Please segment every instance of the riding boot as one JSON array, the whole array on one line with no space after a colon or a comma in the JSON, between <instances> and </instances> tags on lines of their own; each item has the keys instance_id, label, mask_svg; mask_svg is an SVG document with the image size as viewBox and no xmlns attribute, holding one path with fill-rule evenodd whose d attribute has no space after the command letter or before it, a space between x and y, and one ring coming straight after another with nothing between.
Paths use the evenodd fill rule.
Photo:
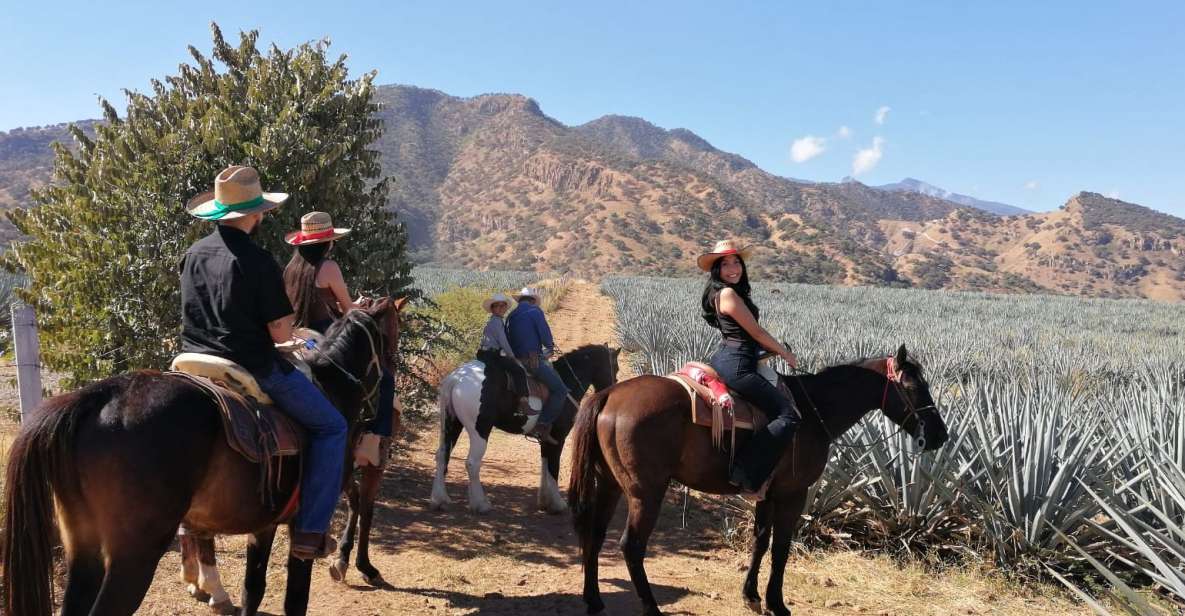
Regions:
<instances>
[{"instance_id":1,"label":"riding boot","mask_svg":"<svg viewBox=\"0 0 1185 616\"><path fill-rule=\"evenodd\" d=\"M755 492L760 489L770 477L781 459L786 447L792 440L797 429L797 421L798 413L792 398L789 403L793 416L777 416L762 429L756 431L751 438L737 454L734 465L730 470L730 483L748 492Z\"/></svg>"},{"instance_id":2,"label":"riding boot","mask_svg":"<svg viewBox=\"0 0 1185 616\"><path fill-rule=\"evenodd\" d=\"M536 423L532 430L525 434L526 436L536 438L541 442L556 445L561 444L551 435L551 424L540 421L541 422Z\"/></svg>"}]
</instances>

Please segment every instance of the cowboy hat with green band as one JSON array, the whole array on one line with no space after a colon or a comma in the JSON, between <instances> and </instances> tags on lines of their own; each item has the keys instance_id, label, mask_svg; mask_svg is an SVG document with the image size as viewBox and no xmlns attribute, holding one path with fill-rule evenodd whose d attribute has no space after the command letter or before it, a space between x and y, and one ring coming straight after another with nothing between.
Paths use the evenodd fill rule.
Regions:
<instances>
[{"instance_id":1,"label":"cowboy hat with green band","mask_svg":"<svg viewBox=\"0 0 1185 616\"><path fill-rule=\"evenodd\" d=\"M214 184L214 190L200 194L189 201L185 206L188 213L193 216L205 220L229 220L267 211L279 206L288 199L288 193L274 193L262 191L258 172L254 168L245 166L230 166L217 175Z\"/></svg>"}]
</instances>

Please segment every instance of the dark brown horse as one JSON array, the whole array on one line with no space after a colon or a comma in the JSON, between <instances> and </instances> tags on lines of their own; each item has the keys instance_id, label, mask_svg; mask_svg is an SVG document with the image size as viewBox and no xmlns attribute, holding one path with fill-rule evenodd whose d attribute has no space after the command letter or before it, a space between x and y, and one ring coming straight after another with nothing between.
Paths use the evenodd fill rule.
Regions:
<instances>
[{"instance_id":1,"label":"dark brown horse","mask_svg":"<svg viewBox=\"0 0 1185 616\"><path fill-rule=\"evenodd\" d=\"M279 488L270 507L260 498L260 468L228 447L216 405L208 394L188 380L149 370L113 377L49 400L23 426L12 446L6 471L3 590L6 613L16 616L46 616L51 613L52 541L55 519L65 551L67 576L61 615L133 615L145 595L159 561L169 547L179 524L201 534L250 534L242 614L255 614L264 594L267 567L278 516L299 477L297 457L283 458ZM321 349L311 362L315 377L355 432L359 410L380 376L373 368L375 357L388 359L398 340L402 301L382 300L368 308L351 312L331 328ZM289 558L285 610L290 616L306 613L312 562Z\"/></svg>"},{"instance_id":2,"label":"dark brown horse","mask_svg":"<svg viewBox=\"0 0 1185 616\"><path fill-rule=\"evenodd\" d=\"M384 438L379 453L378 464L359 464L347 481L344 489L348 510L347 521L341 532L336 560L328 568L334 581L344 582L349 566L350 558L357 540L356 567L368 584L378 587L385 583L380 572L369 560L369 543L374 511L374 506L387 460L391 440L400 430L401 414L399 409L392 409L395 414L391 438ZM237 612L233 602L222 584L218 569L213 536L179 535L183 579L191 596L200 601L208 603L216 614L229 615Z\"/></svg>"},{"instance_id":3,"label":"dark brown horse","mask_svg":"<svg viewBox=\"0 0 1185 616\"><path fill-rule=\"evenodd\" d=\"M581 548L585 576L583 596L590 615L605 610L598 588L598 558L611 518L624 491L629 513L621 544L631 578L647 616L661 615L642 563L668 484L672 479L701 492L734 495L738 490L727 482L729 455L714 448L710 429L690 423L690 401L683 387L669 378L640 375L585 400L576 423L576 441L568 496ZM800 429L776 469L766 497L756 506L754 546L742 593L747 607L761 614L761 599L757 589L758 570L773 537L772 570L766 589L765 609L777 616L790 615L783 601L783 576L794 533L800 521L808 489L821 475L828 459L830 443L870 411L879 408L929 451L943 445L948 435L918 365L908 359L904 345L896 353L896 379L887 378L886 359L830 367L813 376L781 377L790 388L803 415Z\"/></svg>"}]
</instances>

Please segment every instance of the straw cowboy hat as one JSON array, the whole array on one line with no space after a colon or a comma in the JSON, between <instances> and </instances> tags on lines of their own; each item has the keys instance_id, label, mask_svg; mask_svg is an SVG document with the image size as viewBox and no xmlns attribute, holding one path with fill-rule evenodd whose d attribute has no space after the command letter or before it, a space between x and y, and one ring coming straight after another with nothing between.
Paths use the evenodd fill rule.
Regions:
<instances>
[{"instance_id":1,"label":"straw cowboy hat","mask_svg":"<svg viewBox=\"0 0 1185 616\"><path fill-rule=\"evenodd\" d=\"M335 228L330 215L324 212L314 211L301 216L301 230L286 233L284 240L288 244L297 246L330 242L349 234L352 230L348 228Z\"/></svg>"},{"instance_id":2,"label":"straw cowboy hat","mask_svg":"<svg viewBox=\"0 0 1185 616\"><path fill-rule=\"evenodd\" d=\"M697 265L703 271L710 271L714 263L719 259L728 255L737 255L743 260L747 261L752 251L753 246L746 246L742 248L738 248L735 240L723 240L717 242L712 251L701 255L697 259Z\"/></svg>"},{"instance_id":3,"label":"straw cowboy hat","mask_svg":"<svg viewBox=\"0 0 1185 616\"><path fill-rule=\"evenodd\" d=\"M492 305L496 303L503 303L509 306L510 300L507 296L501 293L497 293L492 296L483 302L483 309L487 312L491 312Z\"/></svg>"},{"instance_id":4,"label":"straw cowboy hat","mask_svg":"<svg viewBox=\"0 0 1185 616\"><path fill-rule=\"evenodd\" d=\"M214 183L214 190L200 194L189 201L185 207L190 215L205 220L231 220L273 209L286 201L289 195L285 193L271 193L262 191L258 172L254 168L245 166L230 166L218 174Z\"/></svg>"},{"instance_id":5,"label":"straw cowboy hat","mask_svg":"<svg viewBox=\"0 0 1185 616\"><path fill-rule=\"evenodd\" d=\"M538 300L541 296L541 294L539 290L533 287L525 287L520 291L514 295L515 300L519 300L524 297L530 297Z\"/></svg>"}]
</instances>

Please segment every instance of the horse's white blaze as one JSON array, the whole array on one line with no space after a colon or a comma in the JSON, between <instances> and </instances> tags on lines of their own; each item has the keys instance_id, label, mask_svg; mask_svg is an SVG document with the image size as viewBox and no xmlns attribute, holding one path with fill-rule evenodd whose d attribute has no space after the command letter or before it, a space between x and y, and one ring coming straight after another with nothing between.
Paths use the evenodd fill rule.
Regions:
<instances>
[{"instance_id":1,"label":"horse's white blaze","mask_svg":"<svg viewBox=\"0 0 1185 616\"><path fill-rule=\"evenodd\" d=\"M538 495L538 507L551 513L561 513L567 510L567 504L564 500L561 494L556 480L549 471L547 457L541 457L541 470L540 485Z\"/></svg>"},{"instance_id":2,"label":"horse's white blaze","mask_svg":"<svg viewBox=\"0 0 1185 616\"><path fill-rule=\"evenodd\" d=\"M210 606L229 601L230 597L222 585L217 567L212 565L200 564L197 587L210 596L209 602Z\"/></svg>"}]
</instances>

